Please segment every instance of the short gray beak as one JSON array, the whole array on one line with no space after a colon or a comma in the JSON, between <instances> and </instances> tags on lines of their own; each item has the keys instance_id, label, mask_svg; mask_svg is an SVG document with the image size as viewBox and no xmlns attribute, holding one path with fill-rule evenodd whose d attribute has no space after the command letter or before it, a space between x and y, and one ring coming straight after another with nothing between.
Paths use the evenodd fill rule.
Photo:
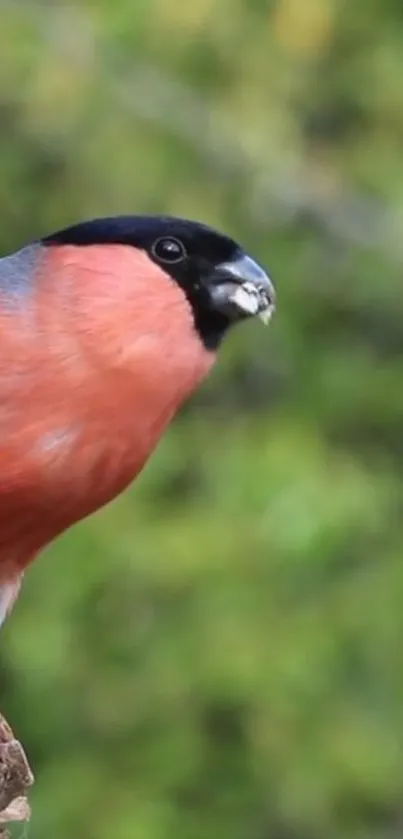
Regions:
<instances>
[{"instance_id":1,"label":"short gray beak","mask_svg":"<svg viewBox=\"0 0 403 839\"><path fill-rule=\"evenodd\" d=\"M269 277L262 267L246 254L242 254L234 260L223 263L217 266L211 279L210 292L212 302L215 308L233 319L259 316L264 322L268 322L275 310L276 298L274 287Z\"/></svg>"}]
</instances>

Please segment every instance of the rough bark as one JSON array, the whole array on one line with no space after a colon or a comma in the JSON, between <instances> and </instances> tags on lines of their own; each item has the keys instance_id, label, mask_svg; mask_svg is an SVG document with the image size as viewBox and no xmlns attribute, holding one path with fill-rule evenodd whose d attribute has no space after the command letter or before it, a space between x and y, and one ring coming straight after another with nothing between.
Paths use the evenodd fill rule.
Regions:
<instances>
[{"instance_id":1,"label":"rough bark","mask_svg":"<svg viewBox=\"0 0 403 839\"><path fill-rule=\"evenodd\" d=\"M30 809L26 794L35 780L22 745L14 736L13 731L0 713L0 839L4 839L8 835L5 826L8 823L16 821L28 821L30 817Z\"/></svg>"}]
</instances>

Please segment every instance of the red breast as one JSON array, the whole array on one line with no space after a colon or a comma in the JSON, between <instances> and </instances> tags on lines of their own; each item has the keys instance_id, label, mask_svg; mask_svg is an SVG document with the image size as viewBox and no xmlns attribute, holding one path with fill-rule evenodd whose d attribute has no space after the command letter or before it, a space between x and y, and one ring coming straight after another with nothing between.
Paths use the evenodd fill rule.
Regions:
<instances>
[{"instance_id":1,"label":"red breast","mask_svg":"<svg viewBox=\"0 0 403 839\"><path fill-rule=\"evenodd\" d=\"M2 398L0 418L0 563L22 563L68 526L105 504L124 488L140 471L175 411L211 368L215 354L204 347L195 332L191 309L181 289L141 251L129 246L101 244L83 248L71 245L43 250L31 297L22 307L0 307L0 391Z\"/></svg>"}]
</instances>

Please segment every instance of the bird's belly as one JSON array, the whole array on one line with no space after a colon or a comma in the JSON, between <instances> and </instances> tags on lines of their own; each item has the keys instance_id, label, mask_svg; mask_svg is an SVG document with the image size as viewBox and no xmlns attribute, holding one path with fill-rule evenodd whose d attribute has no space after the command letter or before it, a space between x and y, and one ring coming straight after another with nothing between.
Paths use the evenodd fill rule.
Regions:
<instances>
[{"instance_id":1,"label":"bird's belly","mask_svg":"<svg viewBox=\"0 0 403 839\"><path fill-rule=\"evenodd\" d=\"M14 365L0 370L0 585L5 578L5 571L23 568L43 547L76 522L94 512L119 494L139 473L175 412L209 370L214 357L205 351L197 339L183 348L181 342L167 341L163 330L154 330L151 336L140 332L135 340L118 343L118 350L108 352L107 361L92 348L73 341L71 335L61 330L41 337L49 351L35 354L35 342L31 353L22 340L14 354Z\"/></svg>"},{"instance_id":2,"label":"bird's belly","mask_svg":"<svg viewBox=\"0 0 403 839\"><path fill-rule=\"evenodd\" d=\"M168 409L155 416L142 416L141 420L124 421L118 416L103 422L87 420L56 427L32 428L30 434L28 424L23 435L0 447L0 582L8 566L23 567L45 546L70 526L94 512L122 492L141 470L169 421L172 412Z\"/></svg>"}]
</instances>

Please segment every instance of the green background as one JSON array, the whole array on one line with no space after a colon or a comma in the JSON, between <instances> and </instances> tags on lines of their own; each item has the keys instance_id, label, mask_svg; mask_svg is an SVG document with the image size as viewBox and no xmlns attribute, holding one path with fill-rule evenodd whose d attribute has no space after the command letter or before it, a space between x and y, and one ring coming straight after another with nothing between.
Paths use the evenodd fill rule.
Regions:
<instances>
[{"instance_id":1,"label":"green background","mask_svg":"<svg viewBox=\"0 0 403 839\"><path fill-rule=\"evenodd\" d=\"M268 331L253 322L237 330L226 343L214 374L176 419L141 478L121 499L59 540L30 570L13 616L0 635L1 708L25 744L38 779L31 797L34 818L26 832L17 824L14 836L42 839L397 839L403 829L403 282L403 7L400 0L205 0L105 0L76 3L0 2L0 248L4 254L37 236L88 216L130 212L166 212L201 219L231 233L269 268L278 289L278 313Z\"/></svg>"}]
</instances>

